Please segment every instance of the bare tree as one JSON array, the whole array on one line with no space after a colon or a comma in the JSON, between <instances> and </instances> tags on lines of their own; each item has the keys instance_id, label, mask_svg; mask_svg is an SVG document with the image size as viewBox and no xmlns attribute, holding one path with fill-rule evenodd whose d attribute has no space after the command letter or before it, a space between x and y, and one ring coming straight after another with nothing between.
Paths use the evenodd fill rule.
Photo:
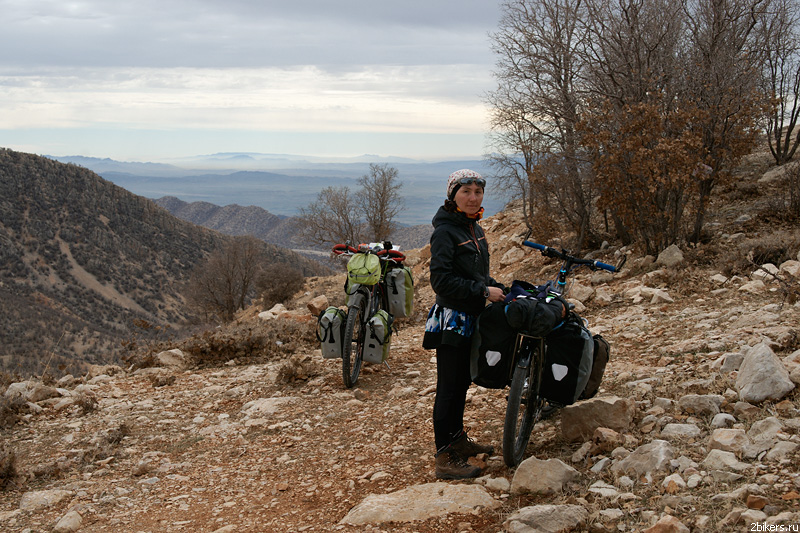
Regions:
<instances>
[{"instance_id":1,"label":"bare tree","mask_svg":"<svg viewBox=\"0 0 800 533\"><path fill-rule=\"evenodd\" d=\"M509 192L511 200L519 200L522 206L524 219L529 229L533 230L540 239L548 239L554 231L558 217L553 208L550 196L541 192L548 186L544 163L550 151L546 143L542 143L542 136L537 136L524 116L525 111L523 105L511 105L510 98L499 99L502 86L489 97L489 102L493 109L492 144L497 149L488 155L488 159L495 172L497 188Z\"/></svg>"},{"instance_id":2,"label":"bare tree","mask_svg":"<svg viewBox=\"0 0 800 533\"><path fill-rule=\"evenodd\" d=\"M759 86L760 75L765 46L756 28L763 17L768 16L770 0L683 0L687 32L683 62L687 83L687 96L697 107L702 116L696 123L697 130L702 135L704 163L711 171L699 173L696 178L698 190L695 210L696 216L690 241L700 240L707 205L715 186L720 182L730 179L734 166L754 147L759 131L757 125L758 118L763 115L766 99Z\"/></svg>"},{"instance_id":3,"label":"bare tree","mask_svg":"<svg viewBox=\"0 0 800 533\"><path fill-rule=\"evenodd\" d=\"M772 99L771 110L766 115L766 129L769 147L777 165L781 165L792 159L800 143L800 132L795 130L800 114L800 39L797 34L798 16L798 8L796 0L773 0L766 16L759 24L759 30L764 47L765 57L763 62L762 81L762 91Z\"/></svg>"},{"instance_id":4,"label":"bare tree","mask_svg":"<svg viewBox=\"0 0 800 533\"><path fill-rule=\"evenodd\" d=\"M503 14L497 33L493 34L493 50L498 58L496 76L499 86L486 99L492 108L492 162L502 183L509 185L531 211L527 213L529 225L535 223L539 214L560 218L575 232L577 248L581 248L590 232L593 195L591 169L583 163L576 126L581 109L581 80L585 66L586 36L581 27L581 22L586 13L584 0L507 0L502 5Z\"/></svg>"},{"instance_id":5,"label":"bare tree","mask_svg":"<svg viewBox=\"0 0 800 533\"><path fill-rule=\"evenodd\" d=\"M395 218L402 208L404 204L399 192L402 186L398 177L398 170L385 164L380 165L372 163L368 174L362 176L359 180L360 190L357 195L358 203L366 225L366 235L370 240L381 241L388 239L396 227Z\"/></svg>"},{"instance_id":6,"label":"bare tree","mask_svg":"<svg viewBox=\"0 0 800 533\"><path fill-rule=\"evenodd\" d=\"M676 0L620 0L613 2L594 0L588 5L591 60L587 79L591 102L582 118L583 142L591 151L596 183L601 192L599 205L610 213L618 236L626 242L634 237L644 244L648 253L656 252L681 238L684 233L684 211L693 185L691 176L700 159L699 142L691 127L697 116L692 113L693 106L678 97L683 91L683 74L678 60L682 41L682 4Z\"/></svg>"},{"instance_id":7,"label":"bare tree","mask_svg":"<svg viewBox=\"0 0 800 533\"><path fill-rule=\"evenodd\" d=\"M232 320L236 312L248 305L253 295L254 283L264 259L264 243L253 236L235 237L217 251L211 254L205 263L196 268L188 283L186 295L188 303L208 318L215 317L227 322Z\"/></svg>"},{"instance_id":8,"label":"bare tree","mask_svg":"<svg viewBox=\"0 0 800 533\"><path fill-rule=\"evenodd\" d=\"M404 205L399 192L402 185L398 179L398 170L385 164L372 163L368 174L361 177L358 181L360 188L353 194L348 187L327 187L320 192L316 201L301 209L298 218L298 229L308 238L320 244L331 244L349 242L356 243L388 239L396 227L395 218Z\"/></svg>"},{"instance_id":9,"label":"bare tree","mask_svg":"<svg viewBox=\"0 0 800 533\"><path fill-rule=\"evenodd\" d=\"M298 218L298 227L305 237L321 244L332 244L350 241L356 243L361 242L364 228L359 218L359 206L357 200L348 187L326 187L319 194L316 201L301 209Z\"/></svg>"}]
</instances>

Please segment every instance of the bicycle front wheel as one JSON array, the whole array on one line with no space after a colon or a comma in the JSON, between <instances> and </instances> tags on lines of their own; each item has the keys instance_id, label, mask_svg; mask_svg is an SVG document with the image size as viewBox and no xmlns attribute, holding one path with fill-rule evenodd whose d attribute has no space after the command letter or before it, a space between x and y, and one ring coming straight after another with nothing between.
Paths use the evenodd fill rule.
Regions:
<instances>
[{"instance_id":1,"label":"bicycle front wheel","mask_svg":"<svg viewBox=\"0 0 800 533\"><path fill-rule=\"evenodd\" d=\"M344 334L342 356L342 372L344 384L347 388L352 388L357 381L363 361L363 354L366 330L366 311L367 301L363 294L357 294L352 297L354 302L349 306Z\"/></svg>"},{"instance_id":2,"label":"bicycle front wheel","mask_svg":"<svg viewBox=\"0 0 800 533\"><path fill-rule=\"evenodd\" d=\"M534 425L540 418L544 401L539 394L543 361L540 339L528 339L523 343L532 351L530 363L527 367L517 365L514 370L509 392L504 424L503 443L503 455L506 466L515 467L522 462Z\"/></svg>"}]
</instances>

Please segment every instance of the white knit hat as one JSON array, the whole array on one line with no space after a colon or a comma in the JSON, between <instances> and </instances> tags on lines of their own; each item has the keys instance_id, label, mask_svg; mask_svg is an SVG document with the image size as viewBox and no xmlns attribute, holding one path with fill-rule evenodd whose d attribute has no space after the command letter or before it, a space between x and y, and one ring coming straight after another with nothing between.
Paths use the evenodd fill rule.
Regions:
<instances>
[{"instance_id":1,"label":"white knit hat","mask_svg":"<svg viewBox=\"0 0 800 533\"><path fill-rule=\"evenodd\" d=\"M449 177L447 187L447 198L451 200L453 199L456 192L461 185L474 182L480 186L485 188L485 179L477 172L467 169L462 169L452 173Z\"/></svg>"}]
</instances>

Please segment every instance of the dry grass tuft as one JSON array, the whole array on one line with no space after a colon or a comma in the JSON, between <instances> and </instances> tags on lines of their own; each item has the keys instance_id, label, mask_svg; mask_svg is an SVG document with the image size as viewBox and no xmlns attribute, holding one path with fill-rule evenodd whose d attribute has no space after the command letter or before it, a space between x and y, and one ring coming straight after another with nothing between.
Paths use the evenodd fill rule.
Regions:
<instances>
[{"instance_id":1,"label":"dry grass tuft","mask_svg":"<svg viewBox=\"0 0 800 533\"><path fill-rule=\"evenodd\" d=\"M19 421L21 412L26 408L26 402L21 396L15 395L11 397L0 396L0 428L11 427Z\"/></svg>"},{"instance_id":2,"label":"dry grass tuft","mask_svg":"<svg viewBox=\"0 0 800 533\"><path fill-rule=\"evenodd\" d=\"M0 490L2 490L12 483L17 476L16 455L14 451L3 445L0 449Z\"/></svg>"}]
</instances>

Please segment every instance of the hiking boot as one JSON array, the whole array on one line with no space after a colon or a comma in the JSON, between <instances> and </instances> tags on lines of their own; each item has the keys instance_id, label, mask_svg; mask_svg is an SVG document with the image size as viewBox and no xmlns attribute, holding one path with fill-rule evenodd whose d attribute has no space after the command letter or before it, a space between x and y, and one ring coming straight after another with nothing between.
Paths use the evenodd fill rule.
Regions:
<instances>
[{"instance_id":1,"label":"hiking boot","mask_svg":"<svg viewBox=\"0 0 800 533\"><path fill-rule=\"evenodd\" d=\"M436 477L439 479L448 479L452 480L474 478L480 474L481 469L468 463L460 454L453 452L449 447L445 450L436 454Z\"/></svg>"},{"instance_id":2,"label":"hiking boot","mask_svg":"<svg viewBox=\"0 0 800 533\"><path fill-rule=\"evenodd\" d=\"M542 409L540 416L540 420L544 420L551 417L558 411L558 407L546 401Z\"/></svg>"},{"instance_id":3,"label":"hiking boot","mask_svg":"<svg viewBox=\"0 0 800 533\"><path fill-rule=\"evenodd\" d=\"M464 459L476 456L483 453L490 455L494 453L494 447L490 445L483 445L479 444L469 437L465 431L462 431L458 437L450 444L450 449L461 455Z\"/></svg>"}]
</instances>

